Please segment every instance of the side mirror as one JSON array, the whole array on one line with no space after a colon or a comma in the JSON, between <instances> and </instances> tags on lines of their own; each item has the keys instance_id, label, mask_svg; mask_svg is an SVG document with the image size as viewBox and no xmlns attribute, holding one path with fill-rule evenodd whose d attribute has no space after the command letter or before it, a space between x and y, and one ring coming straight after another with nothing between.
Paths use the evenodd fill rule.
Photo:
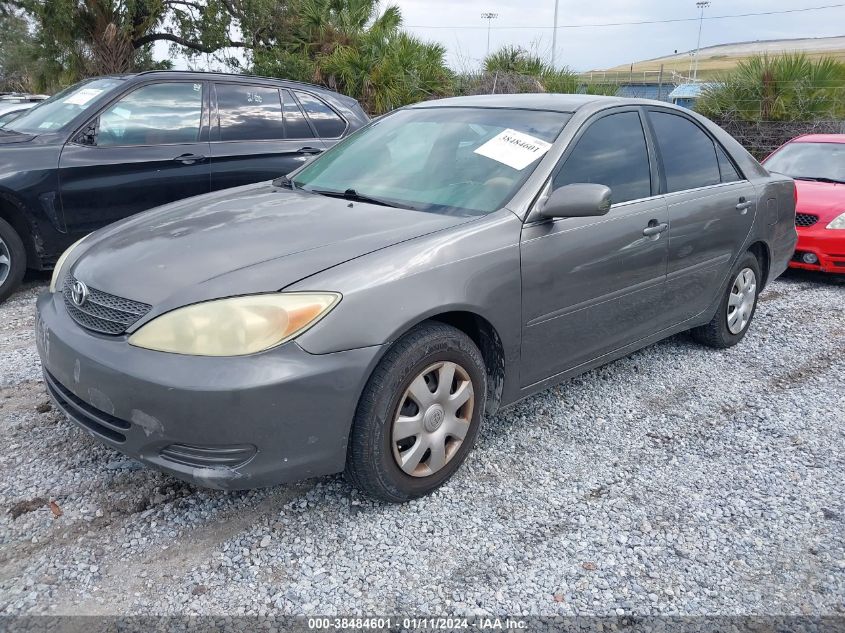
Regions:
<instances>
[{"instance_id":1,"label":"side mirror","mask_svg":"<svg viewBox=\"0 0 845 633\"><path fill-rule=\"evenodd\" d=\"M576 183L563 186L553 191L536 213L536 217L546 219L566 217L581 217L602 216L607 214L611 206L611 189L604 185L588 183Z\"/></svg>"},{"instance_id":2,"label":"side mirror","mask_svg":"<svg viewBox=\"0 0 845 633\"><path fill-rule=\"evenodd\" d=\"M93 146L96 145L96 141L98 125L98 120L96 119L83 128L77 135L73 142L83 145Z\"/></svg>"}]
</instances>

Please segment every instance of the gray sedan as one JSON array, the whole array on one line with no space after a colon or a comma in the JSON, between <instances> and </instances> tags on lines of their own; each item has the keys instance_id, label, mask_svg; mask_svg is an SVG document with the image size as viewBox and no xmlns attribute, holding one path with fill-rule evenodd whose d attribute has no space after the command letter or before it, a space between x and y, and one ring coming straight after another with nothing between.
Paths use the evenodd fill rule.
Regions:
<instances>
[{"instance_id":1,"label":"gray sedan","mask_svg":"<svg viewBox=\"0 0 845 633\"><path fill-rule=\"evenodd\" d=\"M735 140L702 116L663 103L583 95L469 96L419 104L379 119L286 178L205 195L155 209L93 233L69 249L57 263L50 290L38 299L37 337L47 390L67 416L98 440L149 465L204 486L239 490L343 471L366 493L396 503L426 494L450 479L471 450L483 418L536 392L686 329L701 343L723 349L739 343L749 329L761 288L785 269L796 245L794 182L763 169Z\"/></svg>"}]
</instances>

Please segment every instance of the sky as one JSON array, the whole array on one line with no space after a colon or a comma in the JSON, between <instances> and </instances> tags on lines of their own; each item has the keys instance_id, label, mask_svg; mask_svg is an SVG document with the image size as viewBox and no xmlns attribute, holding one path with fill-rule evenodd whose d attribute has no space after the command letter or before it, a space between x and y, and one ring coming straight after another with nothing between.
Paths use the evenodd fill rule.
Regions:
<instances>
[{"instance_id":1,"label":"sky","mask_svg":"<svg viewBox=\"0 0 845 633\"><path fill-rule=\"evenodd\" d=\"M555 0L391 0L401 8L405 27L417 36L442 43L447 48L449 65L456 70L477 68L485 54L487 45L486 21L480 18L482 12L498 13L491 31L491 51L505 44L519 45L551 58L552 30L548 28L505 29L497 27L551 27L554 21ZM557 63L579 71L605 68L694 49L696 45L699 23L695 21L669 24L558 29ZM702 46L752 40L845 35L845 6L823 10L789 14L703 21ZM558 24L588 24L699 17L694 0L560 0ZM713 0L704 16L784 10L836 4L842 0Z\"/></svg>"},{"instance_id":2,"label":"sky","mask_svg":"<svg viewBox=\"0 0 845 633\"><path fill-rule=\"evenodd\" d=\"M695 49L698 35L699 13L695 0L559 0L559 25L581 25L691 18L691 22L601 27L559 28L556 61L558 67L566 66L577 71L602 69ZM478 69L487 49L487 22L480 17L483 12L495 12L498 16L490 32L490 47L492 51L504 45L518 45L551 60L555 0L382 0L383 7L390 3L400 6L405 28L422 39L440 42L447 49L447 64L456 71ZM845 35L845 6L820 10L776 15L704 20L702 27L701 46L758 40ZM704 16L714 16L789 10L838 4L845 0L712 0ZM157 43L156 58L170 58L167 44ZM187 68L187 61L177 56L174 60L176 68ZM192 63L198 69L205 68L204 57Z\"/></svg>"}]
</instances>

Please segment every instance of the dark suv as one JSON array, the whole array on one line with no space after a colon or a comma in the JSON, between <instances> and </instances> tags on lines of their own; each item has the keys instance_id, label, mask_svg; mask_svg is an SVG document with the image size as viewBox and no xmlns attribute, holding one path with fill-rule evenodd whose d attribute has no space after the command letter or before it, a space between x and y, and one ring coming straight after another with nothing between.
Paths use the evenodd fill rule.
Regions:
<instances>
[{"instance_id":1,"label":"dark suv","mask_svg":"<svg viewBox=\"0 0 845 633\"><path fill-rule=\"evenodd\" d=\"M310 84L246 76L200 72L160 71L130 75L98 77L76 84L35 107L0 130L0 302L20 283L26 268L49 270L66 247L95 229L146 209L207 192L271 179L286 174L369 121L356 100Z\"/></svg>"}]
</instances>

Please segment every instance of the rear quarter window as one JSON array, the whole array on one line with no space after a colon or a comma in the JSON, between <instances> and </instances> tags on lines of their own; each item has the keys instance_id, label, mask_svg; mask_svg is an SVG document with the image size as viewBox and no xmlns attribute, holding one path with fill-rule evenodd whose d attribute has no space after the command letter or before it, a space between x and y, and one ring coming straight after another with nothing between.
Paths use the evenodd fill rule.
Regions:
<instances>
[{"instance_id":1,"label":"rear quarter window","mask_svg":"<svg viewBox=\"0 0 845 633\"><path fill-rule=\"evenodd\" d=\"M325 103L319 99L307 93L295 90L297 98L301 104L305 112L315 129L319 137L326 138L337 138L341 136L346 128L346 121L341 118L338 114Z\"/></svg>"}]
</instances>

